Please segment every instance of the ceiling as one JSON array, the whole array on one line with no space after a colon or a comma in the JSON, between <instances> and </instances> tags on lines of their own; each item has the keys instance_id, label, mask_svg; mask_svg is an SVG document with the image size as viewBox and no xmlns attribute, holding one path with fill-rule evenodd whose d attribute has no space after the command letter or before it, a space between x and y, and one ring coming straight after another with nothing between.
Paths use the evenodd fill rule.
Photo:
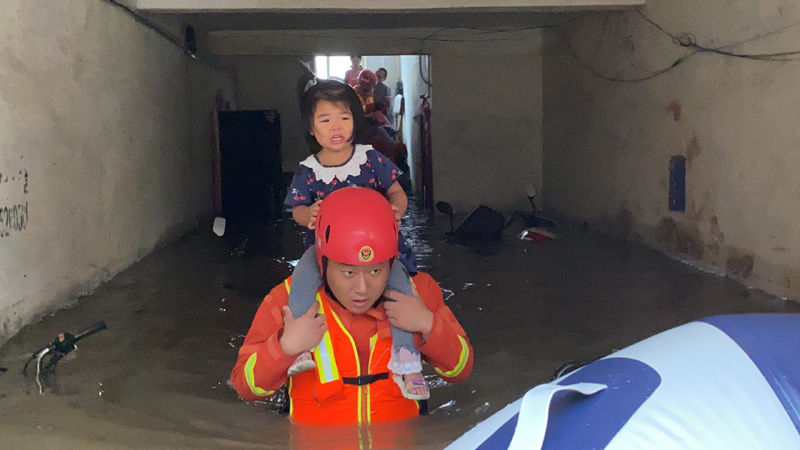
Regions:
<instances>
[{"instance_id":1,"label":"ceiling","mask_svg":"<svg viewBox=\"0 0 800 450\"><path fill-rule=\"evenodd\" d=\"M631 8L643 4L644 0L385 0L379 2L359 0L340 0L336 2L317 0L239 0L233 3L214 0L117 0L125 3L139 15L178 36L182 34L187 25L194 27L201 53L218 54L281 54L280 46L275 43L276 37L295 45L289 53L320 50L318 42L331 42L331 30L342 31L343 43L338 47L334 44L330 49L351 50L358 42L360 33L366 38L384 32L398 34L413 41L429 35L432 30L473 30L479 32L490 30L525 30L558 25L588 11ZM296 42L292 33L303 39L308 42ZM402 44L397 53L408 51Z\"/></svg>"}]
</instances>

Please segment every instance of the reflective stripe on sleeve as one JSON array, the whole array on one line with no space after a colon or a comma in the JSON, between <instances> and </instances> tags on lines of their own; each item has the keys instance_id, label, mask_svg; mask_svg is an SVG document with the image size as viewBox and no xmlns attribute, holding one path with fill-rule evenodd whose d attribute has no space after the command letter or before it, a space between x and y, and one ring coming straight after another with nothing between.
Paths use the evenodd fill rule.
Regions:
<instances>
[{"instance_id":1,"label":"reflective stripe on sleeve","mask_svg":"<svg viewBox=\"0 0 800 450\"><path fill-rule=\"evenodd\" d=\"M469 348L465 340L461 335L457 335L462 347L458 363L456 365L452 370L446 372L436 367L435 370L439 375L446 377L453 377L457 376L462 372L468 361L469 357Z\"/></svg>"},{"instance_id":2,"label":"reflective stripe on sleeve","mask_svg":"<svg viewBox=\"0 0 800 450\"><path fill-rule=\"evenodd\" d=\"M253 352L250 356L247 361L244 368L245 377L247 384L251 391L254 395L262 397L270 395L274 393L274 391L267 391L255 385L254 374L254 369L257 359L257 353Z\"/></svg>"},{"instance_id":3,"label":"reflective stripe on sleeve","mask_svg":"<svg viewBox=\"0 0 800 450\"><path fill-rule=\"evenodd\" d=\"M333 348L332 339L329 331L326 331L320 343L313 349L314 359L318 365L317 370L321 384L334 381L340 378L338 369L333 352ZM318 292L316 298L319 306L318 313L325 314L320 294ZM283 281L288 294L290 293L291 285L288 277Z\"/></svg>"},{"instance_id":4,"label":"reflective stripe on sleeve","mask_svg":"<svg viewBox=\"0 0 800 450\"><path fill-rule=\"evenodd\" d=\"M340 378L339 373L334 354L332 340L329 330L326 330L321 341L313 350L315 360L318 366L318 373L321 384L334 381ZM319 306L319 314L326 314L322 304L322 300L317 293L317 299Z\"/></svg>"}]
</instances>

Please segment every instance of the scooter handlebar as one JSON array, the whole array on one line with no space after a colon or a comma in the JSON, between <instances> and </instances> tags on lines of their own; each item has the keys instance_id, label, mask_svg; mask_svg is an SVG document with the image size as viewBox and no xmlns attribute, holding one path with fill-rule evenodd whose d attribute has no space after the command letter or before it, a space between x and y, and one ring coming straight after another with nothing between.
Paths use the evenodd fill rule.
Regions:
<instances>
[{"instance_id":1,"label":"scooter handlebar","mask_svg":"<svg viewBox=\"0 0 800 450\"><path fill-rule=\"evenodd\" d=\"M85 330L75 335L73 342L77 342L82 338L100 331L107 329L105 322L101 320L91 326Z\"/></svg>"}]
</instances>

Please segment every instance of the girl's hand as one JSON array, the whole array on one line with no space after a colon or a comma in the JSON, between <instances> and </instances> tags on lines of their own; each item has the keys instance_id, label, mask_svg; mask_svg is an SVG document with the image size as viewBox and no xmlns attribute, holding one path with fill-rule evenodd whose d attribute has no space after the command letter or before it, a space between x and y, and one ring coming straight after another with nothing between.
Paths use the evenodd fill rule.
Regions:
<instances>
[{"instance_id":1,"label":"girl's hand","mask_svg":"<svg viewBox=\"0 0 800 450\"><path fill-rule=\"evenodd\" d=\"M422 333L424 338L428 335L432 329L434 316L412 285L413 296L409 296L393 290L388 290L384 292L384 296L390 300L383 303L386 314L390 324L398 328L406 330L410 332L417 332Z\"/></svg>"},{"instance_id":2,"label":"girl's hand","mask_svg":"<svg viewBox=\"0 0 800 450\"><path fill-rule=\"evenodd\" d=\"M400 209L400 208L394 205L391 205L392 209L394 212L396 221L398 225L398 227L401 223L403 213Z\"/></svg>"},{"instance_id":3,"label":"girl's hand","mask_svg":"<svg viewBox=\"0 0 800 450\"><path fill-rule=\"evenodd\" d=\"M395 214L398 225L400 225L400 221L408 206L408 199L399 182L395 181L389 188L386 193L386 196Z\"/></svg>"},{"instance_id":4,"label":"girl's hand","mask_svg":"<svg viewBox=\"0 0 800 450\"><path fill-rule=\"evenodd\" d=\"M314 230L315 228L317 215L319 210L320 205L322 200L318 200L312 204L309 208L309 221L307 226L310 230Z\"/></svg>"},{"instance_id":5,"label":"girl's hand","mask_svg":"<svg viewBox=\"0 0 800 450\"><path fill-rule=\"evenodd\" d=\"M280 348L288 355L295 355L311 349L320 343L324 334L327 329L326 319L324 315L317 315L318 307L316 300L310 309L306 313L295 319L292 314L288 305L283 307L284 324L283 333L279 340Z\"/></svg>"}]
</instances>

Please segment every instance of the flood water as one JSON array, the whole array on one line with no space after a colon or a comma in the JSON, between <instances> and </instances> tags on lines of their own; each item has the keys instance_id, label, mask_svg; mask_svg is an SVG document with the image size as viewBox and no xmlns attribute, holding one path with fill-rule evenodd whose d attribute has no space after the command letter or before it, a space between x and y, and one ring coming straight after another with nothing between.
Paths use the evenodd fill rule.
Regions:
<instances>
[{"instance_id":1,"label":"flood water","mask_svg":"<svg viewBox=\"0 0 800 450\"><path fill-rule=\"evenodd\" d=\"M597 358L661 331L701 317L724 313L765 312L800 312L797 305L693 269L645 247L617 241L583 229L562 225L559 240L536 244L515 238L524 225L514 222L501 242L470 248L445 241L447 219L440 215L431 223L426 214L415 213L403 225L417 251L421 269L431 273L444 290L446 301L468 333L476 354L473 374L462 384L445 384L426 366L426 375L432 386L429 415L405 422L367 429L293 428L271 403L244 403L226 383L240 344L262 297L291 272L290 262L302 253L294 225L285 220L219 239L208 230L196 231L173 245L158 250L83 298L25 328L0 349L0 390L0 447L7 448L340 448L371 446L375 448L440 448L535 385L549 380L554 370L565 362ZM33 379L23 377L20 370L28 357L62 330L76 332L102 318L109 329L82 340L73 360L59 363L57 375L41 396Z\"/></svg>"}]
</instances>

